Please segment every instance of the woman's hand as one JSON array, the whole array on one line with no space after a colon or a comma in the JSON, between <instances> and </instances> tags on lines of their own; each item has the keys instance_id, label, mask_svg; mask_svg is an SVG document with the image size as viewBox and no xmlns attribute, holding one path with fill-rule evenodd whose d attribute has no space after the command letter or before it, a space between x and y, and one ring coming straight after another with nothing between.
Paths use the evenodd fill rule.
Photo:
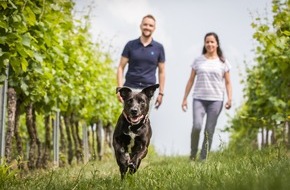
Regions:
<instances>
[{"instance_id":1,"label":"woman's hand","mask_svg":"<svg viewBox=\"0 0 290 190\"><path fill-rule=\"evenodd\" d=\"M225 105L226 110L227 109L230 109L232 105L230 100L228 100Z\"/></svg>"},{"instance_id":2,"label":"woman's hand","mask_svg":"<svg viewBox=\"0 0 290 190\"><path fill-rule=\"evenodd\" d=\"M187 101L185 98L182 103L182 109L185 113L186 112L188 108Z\"/></svg>"}]
</instances>

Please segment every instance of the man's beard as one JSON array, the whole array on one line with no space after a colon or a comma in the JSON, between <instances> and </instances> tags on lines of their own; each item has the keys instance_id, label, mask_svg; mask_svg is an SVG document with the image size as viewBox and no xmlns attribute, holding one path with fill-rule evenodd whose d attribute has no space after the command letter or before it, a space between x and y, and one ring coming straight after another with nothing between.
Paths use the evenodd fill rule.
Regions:
<instances>
[{"instance_id":1,"label":"man's beard","mask_svg":"<svg viewBox=\"0 0 290 190\"><path fill-rule=\"evenodd\" d=\"M144 31L146 32L142 32L142 36L146 37L147 38L151 37L152 36L152 32L150 32Z\"/></svg>"}]
</instances>

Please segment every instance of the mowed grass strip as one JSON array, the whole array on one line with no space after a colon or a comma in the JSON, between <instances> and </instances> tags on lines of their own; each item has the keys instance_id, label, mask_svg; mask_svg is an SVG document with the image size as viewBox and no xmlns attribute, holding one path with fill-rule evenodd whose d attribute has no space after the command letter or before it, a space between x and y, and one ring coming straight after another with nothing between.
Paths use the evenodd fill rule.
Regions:
<instances>
[{"instance_id":1,"label":"mowed grass strip","mask_svg":"<svg viewBox=\"0 0 290 190\"><path fill-rule=\"evenodd\" d=\"M37 170L21 176L19 172L10 173L10 176L5 178L5 181L1 181L0 189L19 189L24 190L45 189L66 190L76 189L85 190L96 189L100 190L115 189L128 189L132 190L153 189L170 189L174 190L185 189L235 189L254 190L289 189L290 185L290 160L287 151L273 148L260 151L245 151L241 152L225 150L221 152L211 152L207 161L203 162L195 161L197 162L190 161L187 156L173 156L169 157L150 155L144 159L138 171L133 175L127 175L125 180L121 181L117 165L113 157L110 157L102 161L91 161L84 165L73 166L69 166L52 170ZM0 169L0 177L5 174Z\"/></svg>"}]
</instances>

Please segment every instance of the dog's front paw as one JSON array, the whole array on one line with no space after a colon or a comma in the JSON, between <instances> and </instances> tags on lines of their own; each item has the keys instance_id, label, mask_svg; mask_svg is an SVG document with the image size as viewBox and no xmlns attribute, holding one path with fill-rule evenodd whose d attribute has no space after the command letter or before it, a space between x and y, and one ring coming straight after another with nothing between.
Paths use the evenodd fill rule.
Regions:
<instances>
[{"instance_id":1,"label":"dog's front paw","mask_svg":"<svg viewBox=\"0 0 290 190\"><path fill-rule=\"evenodd\" d=\"M128 164L130 174L132 174L136 172L137 171L136 166L133 162L130 162L129 165Z\"/></svg>"},{"instance_id":2,"label":"dog's front paw","mask_svg":"<svg viewBox=\"0 0 290 190\"><path fill-rule=\"evenodd\" d=\"M129 162L131 163L128 163L128 167L131 169L135 169L136 167L136 166L133 162Z\"/></svg>"}]
</instances>

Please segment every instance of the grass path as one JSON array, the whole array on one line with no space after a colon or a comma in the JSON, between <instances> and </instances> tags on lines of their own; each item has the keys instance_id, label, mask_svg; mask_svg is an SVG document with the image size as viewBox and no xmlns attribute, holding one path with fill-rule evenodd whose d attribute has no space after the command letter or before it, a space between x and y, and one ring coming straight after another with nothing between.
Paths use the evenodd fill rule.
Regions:
<instances>
[{"instance_id":1,"label":"grass path","mask_svg":"<svg viewBox=\"0 0 290 190\"><path fill-rule=\"evenodd\" d=\"M150 190L155 189L170 189L174 190L185 189L220 189L231 190L235 189L248 190L271 190L290 189L290 160L286 152L276 149L269 149L264 151L244 152L234 152L226 151L215 153L211 153L209 159L205 162L190 162L187 157L183 156L167 157L153 156L149 155L142 163L140 168L135 175L128 175L124 181L121 181L117 165L112 157L106 160L90 162L84 165L71 167L59 168L54 170L36 171L32 173L21 177L16 173L0 184L0 189L7 189L32 190L36 189L63 190L70 190L74 189L89 190L93 189L102 190L127 189L132 190L137 189L139 190L146 189Z\"/></svg>"}]
</instances>

